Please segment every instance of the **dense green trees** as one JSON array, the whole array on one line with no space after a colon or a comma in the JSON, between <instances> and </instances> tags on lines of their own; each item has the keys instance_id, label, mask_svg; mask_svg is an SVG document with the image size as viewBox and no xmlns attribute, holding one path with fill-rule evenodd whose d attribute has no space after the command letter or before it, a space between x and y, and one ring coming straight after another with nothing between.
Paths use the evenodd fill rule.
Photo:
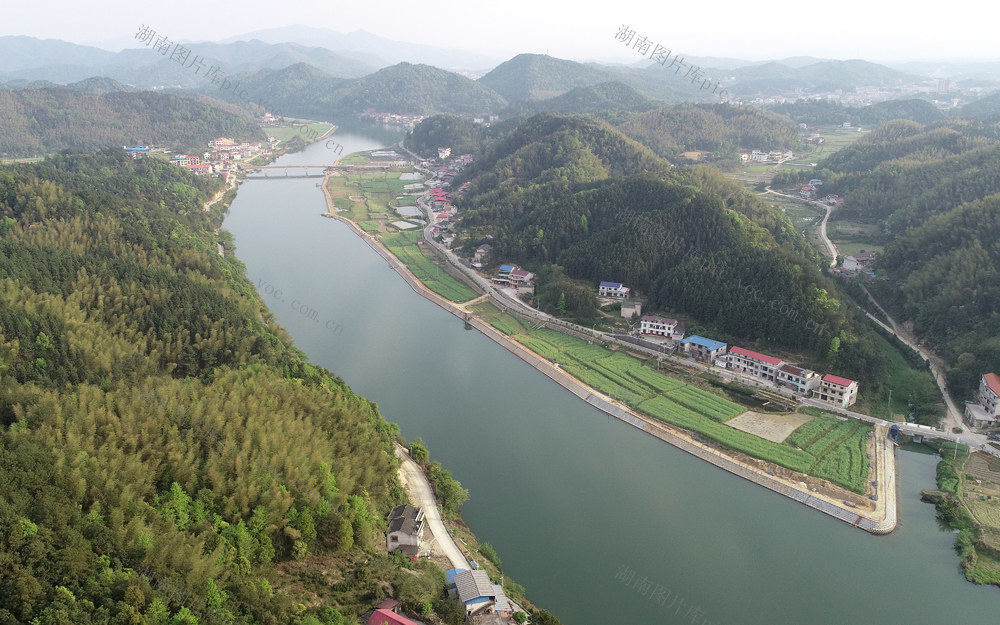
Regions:
<instances>
[{"instance_id":1,"label":"dense green trees","mask_svg":"<svg viewBox=\"0 0 1000 625\"><path fill-rule=\"evenodd\" d=\"M740 149L747 150L760 149L765 151L792 149L799 144L798 130L792 119L761 109L717 104L713 105L682 105L666 108L660 108L633 116L619 126L622 132L649 147L658 154L669 159L677 157L681 152L695 150L718 152L733 157Z\"/></svg>"},{"instance_id":2,"label":"dense green trees","mask_svg":"<svg viewBox=\"0 0 1000 625\"><path fill-rule=\"evenodd\" d=\"M207 142L219 136L227 136L247 140L267 140L263 131L246 113L235 109L228 111L201 101L203 96L190 97L150 92L93 94L62 88L16 90L0 90L0 107L5 113L0 119L0 157L19 157L39 155L70 149L86 151L140 144L162 144L178 149L203 149Z\"/></svg>"},{"instance_id":3,"label":"dense green trees","mask_svg":"<svg viewBox=\"0 0 1000 625\"><path fill-rule=\"evenodd\" d=\"M952 365L948 382L963 395L971 396L983 373L996 370L1000 364L1000 246L1000 193L963 205L947 213L933 217L920 227L909 231L887 247L878 264L886 273L887 283L879 285L882 293L901 309L905 317L913 320L916 330L938 348Z\"/></svg>"},{"instance_id":4,"label":"dense green trees","mask_svg":"<svg viewBox=\"0 0 1000 625\"><path fill-rule=\"evenodd\" d=\"M471 121L454 115L436 115L422 121L406 136L405 146L412 151L427 158L436 158L438 147L450 147L454 155L470 153L478 148L481 132Z\"/></svg>"},{"instance_id":5,"label":"dense green trees","mask_svg":"<svg viewBox=\"0 0 1000 625\"><path fill-rule=\"evenodd\" d=\"M0 599L0 623L173 623L220 622L293 623L301 616L289 595L276 587L275 564L335 550L347 555L371 545L387 510L401 500L392 445L398 429L331 373L312 365L280 335L235 258L218 256L214 231L219 215L202 212L199 206L218 188L218 181L197 179L182 169L148 158L137 162L115 151L96 155L57 156L36 165L19 165L0 169L0 424Z\"/></svg>"}]
</instances>

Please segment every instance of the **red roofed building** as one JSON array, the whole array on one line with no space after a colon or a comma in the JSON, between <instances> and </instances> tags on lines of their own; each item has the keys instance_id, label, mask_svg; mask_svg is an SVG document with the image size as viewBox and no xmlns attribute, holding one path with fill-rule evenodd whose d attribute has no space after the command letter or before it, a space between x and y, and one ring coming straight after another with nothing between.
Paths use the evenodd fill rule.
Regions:
<instances>
[{"instance_id":1,"label":"red roofed building","mask_svg":"<svg viewBox=\"0 0 1000 625\"><path fill-rule=\"evenodd\" d=\"M994 373L987 373L982 376L978 396L978 403L966 403L966 420L971 426L982 428L996 425L1000 416L1000 376Z\"/></svg>"},{"instance_id":2,"label":"red roofed building","mask_svg":"<svg viewBox=\"0 0 1000 625\"><path fill-rule=\"evenodd\" d=\"M749 375L773 382L776 380L777 370L785 363L781 359L738 347L734 347L729 350L727 368Z\"/></svg>"},{"instance_id":3,"label":"red roofed building","mask_svg":"<svg viewBox=\"0 0 1000 625\"><path fill-rule=\"evenodd\" d=\"M857 400L858 386L858 382L830 374L825 374L822 379L819 388L815 391L814 395L816 399L846 408L854 404Z\"/></svg>"},{"instance_id":4,"label":"red roofed building","mask_svg":"<svg viewBox=\"0 0 1000 625\"><path fill-rule=\"evenodd\" d=\"M417 623L391 611L386 609L376 609L367 621L367 625L417 625Z\"/></svg>"}]
</instances>

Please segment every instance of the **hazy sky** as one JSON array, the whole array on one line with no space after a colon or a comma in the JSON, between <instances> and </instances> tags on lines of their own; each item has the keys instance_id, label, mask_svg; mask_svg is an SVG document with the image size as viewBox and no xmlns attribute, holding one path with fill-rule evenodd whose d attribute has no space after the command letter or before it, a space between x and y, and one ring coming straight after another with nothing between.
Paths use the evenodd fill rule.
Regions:
<instances>
[{"instance_id":1,"label":"hazy sky","mask_svg":"<svg viewBox=\"0 0 1000 625\"><path fill-rule=\"evenodd\" d=\"M546 53L560 58L635 61L641 57L613 38L620 25L627 24L646 37L685 56L724 56L755 60L803 55L841 59L862 58L873 61L934 60L957 58L1000 59L995 30L1000 9L982 0L954 0L925 11L920 5L853 0L829 2L721 0L714 2L545 2L541 0L511 0L483 3L466 0L344 2L340 0L306 0L173 3L130 0L98 0L94 3L64 0L32 0L6 3L0 23L0 35L26 35L90 44L103 43L114 50L125 45L143 23L175 40L218 40L257 30L299 23L346 32L362 29L389 39L459 48L505 59L521 52Z\"/></svg>"}]
</instances>

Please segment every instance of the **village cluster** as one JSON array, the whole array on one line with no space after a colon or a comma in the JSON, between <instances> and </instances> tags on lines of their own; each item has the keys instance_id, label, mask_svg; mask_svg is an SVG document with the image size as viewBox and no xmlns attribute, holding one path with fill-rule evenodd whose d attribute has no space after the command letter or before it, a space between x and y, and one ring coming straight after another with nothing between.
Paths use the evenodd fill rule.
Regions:
<instances>
[{"instance_id":1,"label":"village cluster","mask_svg":"<svg viewBox=\"0 0 1000 625\"><path fill-rule=\"evenodd\" d=\"M795 393L804 396L811 393L812 398L845 408L854 404L857 399L859 382L831 374L822 375L810 369L798 367L779 358L735 346L730 347L726 343L698 335L684 336L685 328L678 320L652 315L642 315L635 331L641 336L658 339L666 346L682 352L695 359L705 361L715 366L780 387L790 388ZM600 282L599 297L626 300L632 291L620 282ZM621 311L623 317L630 319L641 316L641 301L623 301Z\"/></svg>"},{"instance_id":2,"label":"village cluster","mask_svg":"<svg viewBox=\"0 0 1000 625\"><path fill-rule=\"evenodd\" d=\"M495 616L502 620L512 616L516 606L507 597L501 585L492 583L486 571L476 568L469 570L462 568L454 568L446 571L446 587L450 596L458 600L465 608L466 618ZM414 561L422 554L427 555L429 551L421 551L425 528L425 517L422 508L407 504L395 507L389 514L386 535L386 546L389 553L399 552ZM368 621L369 625L382 625L386 623L394 625L418 625L412 621L393 612L399 602L392 601L381 603ZM477 622L483 623L483 619L477 618Z\"/></svg>"},{"instance_id":3,"label":"village cluster","mask_svg":"<svg viewBox=\"0 0 1000 625\"><path fill-rule=\"evenodd\" d=\"M240 164L260 156L267 156L271 150L271 146L260 142L238 142L231 138L220 137L208 142L208 150L200 155L176 154L169 157L169 162L187 169L197 175L203 176L218 175L225 180L240 169ZM141 146L124 147L125 152L135 158L140 158L149 152L168 152L166 148L145 145Z\"/></svg>"}]
</instances>

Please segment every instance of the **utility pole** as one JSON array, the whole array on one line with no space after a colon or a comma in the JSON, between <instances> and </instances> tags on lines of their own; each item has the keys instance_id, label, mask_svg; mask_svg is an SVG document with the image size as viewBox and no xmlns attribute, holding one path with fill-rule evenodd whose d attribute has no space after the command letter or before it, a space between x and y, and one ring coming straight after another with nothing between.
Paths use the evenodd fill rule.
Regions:
<instances>
[{"instance_id":1,"label":"utility pole","mask_svg":"<svg viewBox=\"0 0 1000 625\"><path fill-rule=\"evenodd\" d=\"M892 416L891 405L891 399L892 389L890 389L888 399L887 405L889 417L890 422L891 421L893 420Z\"/></svg>"}]
</instances>

